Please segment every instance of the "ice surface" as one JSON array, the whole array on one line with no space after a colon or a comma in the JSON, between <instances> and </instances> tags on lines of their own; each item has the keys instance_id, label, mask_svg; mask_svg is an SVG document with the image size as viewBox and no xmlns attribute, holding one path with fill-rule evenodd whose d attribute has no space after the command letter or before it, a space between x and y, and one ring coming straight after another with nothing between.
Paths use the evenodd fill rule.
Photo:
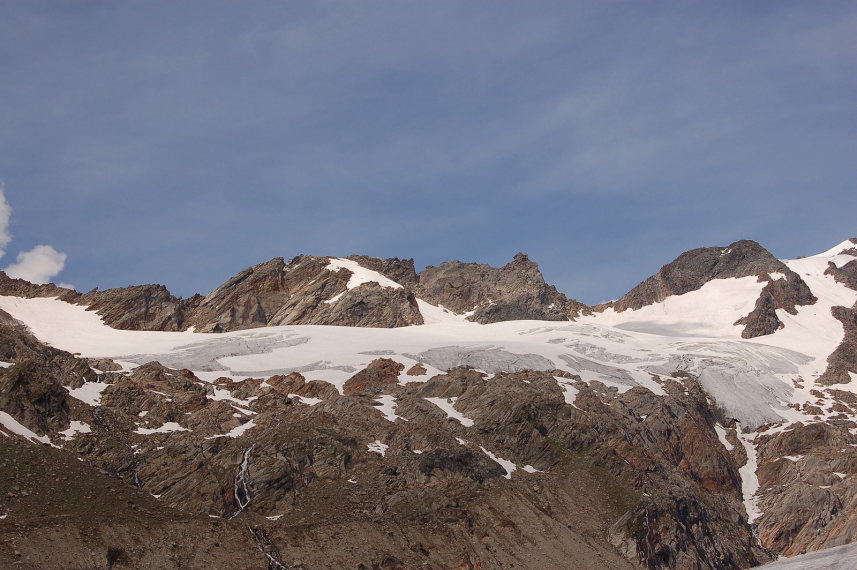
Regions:
<instances>
[{"instance_id":1,"label":"ice surface","mask_svg":"<svg viewBox=\"0 0 857 570\"><path fill-rule=\"evenodd\" d=\"M857 566L857 543L845 545L812 552L789 558L783 558L766 565L755 567L764 570L854 570Z\"/></svg>"}]
</instances>

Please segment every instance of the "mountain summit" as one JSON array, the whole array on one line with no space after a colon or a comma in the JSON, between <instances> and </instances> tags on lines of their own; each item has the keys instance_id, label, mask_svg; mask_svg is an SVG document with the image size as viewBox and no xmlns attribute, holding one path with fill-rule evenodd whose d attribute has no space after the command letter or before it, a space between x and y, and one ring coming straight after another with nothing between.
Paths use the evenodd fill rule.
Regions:
<instances>
[{"instance_id":1,"label":"mountain summit","mask_svg":"<svg viewBox=\"0 0 857 570\"><path fill-rule=\"evenodd\" d=\"M0 277L0 555L20 568L477 568L738 569L801 553L857 542L857 239L852 239L816 256L780 261L749 240L686 252L614 303L593 309L566 297L544 281L537 265L522 253L502 267L452 261L416 273L413 260L314 256L276 258L243 270L207 295L180 299L158 284L84 293Z\"/></svg>"}]
</instances>

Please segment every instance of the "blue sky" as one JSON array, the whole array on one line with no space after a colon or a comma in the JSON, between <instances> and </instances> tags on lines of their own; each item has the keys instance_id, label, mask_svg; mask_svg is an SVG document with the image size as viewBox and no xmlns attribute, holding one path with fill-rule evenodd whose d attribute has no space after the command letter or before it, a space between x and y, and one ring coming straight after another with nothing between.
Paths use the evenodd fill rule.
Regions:
<instances>
[{"instance_id":1,"label":"blue sky","mask_svg":"<svg viewBox=\"0 0 857 570\"><path fill-rule=\"evenodd\" d=\"M182 296L207 292L243 268L276 256L361 254L414 258L418 268L452 259L503 265L521 250L539 263L547 279L568 295L592 303L619 296L684 250L754 238L780 258L817 253L857 233L857 4L853 2L510 2L506 1L146 2L0 2L0 173L10 210L3 268L42 245L51 246L42 274L84 290L158 281Z\"/></svg>"}]
</instances>

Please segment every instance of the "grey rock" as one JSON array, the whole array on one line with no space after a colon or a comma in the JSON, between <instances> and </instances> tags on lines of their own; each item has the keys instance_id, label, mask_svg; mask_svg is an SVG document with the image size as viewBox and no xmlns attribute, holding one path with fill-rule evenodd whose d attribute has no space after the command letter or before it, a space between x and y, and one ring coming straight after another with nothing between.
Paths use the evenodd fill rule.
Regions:
<instances>
[{"instance_id":1,"label":"grey rock","mask_svg":"<svg viewBox=\"0 0 857 570\"><path fill-rule=\"evenodd\" d=\"M555 321L572 319L588 308L581 303L567 298L553 287L546 284L537 264L533 262L524 254L518 253L511 262L501 268L476 263L446 262L437 267L430 266L420 273L417 295L430 303L443 306L457 313L474 312L468 319L483 324L509 320L530 319Z\"/></svg>"}]
</instances>

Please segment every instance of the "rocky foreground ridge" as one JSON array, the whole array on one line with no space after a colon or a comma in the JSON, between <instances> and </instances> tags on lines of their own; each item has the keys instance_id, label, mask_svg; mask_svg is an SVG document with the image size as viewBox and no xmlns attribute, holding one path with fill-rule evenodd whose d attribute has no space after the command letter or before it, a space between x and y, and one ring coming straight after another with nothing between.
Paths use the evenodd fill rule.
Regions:
<instances>
[{"instance_id":1,"label":"rocky foreground ridge","mask_svg":"<svg viewBox=\"0 0 857 570\"><path fill-rule=\"evenodd\" d=\"M705 248L684 254L610 307L587 308L546 285L536 265L521 254L501 269L452 261L416 274L412 260L299 256L289 262L277 258L241 272L206 297L178 298L156 285L82 293L0 277L0 294L18 300L52 297L96 311L109 326L124 330L225 332L295 324L329 324L379 328L421 324L443 311L482 324L524 319L558 322L576 318L588 337L563 337L562 322L547 333L549 345L570 347L561 369L538 364L548 359L487 345L475 361L476 346L453 350L459 360L444 367L430 350L404 358L394 350L376 350L359 369L330 368L328 373L289 371L255 377L214 377L179 352L167 364L77 355L45 344L7 311L0 315L0 491L0 568L578 568L723 569L751 567L773 559L857 541L857 361L857 303L828 310L844 331L816 376L792 372L793 391L812 398L782 413L785 420L747 429L706 388L704 371L674 360L631 377L636 356L611 353L591 338L631 343L629 333L598 325L598 311L634 311L701 288L718 279L758 279L758 295L738 334L756 340L794 326L787 316L824 302L803 277L753 242L737 242L726 248ZM827 278L855 292L857 252L843 248L825 270ZM484 354L515 357L488 371ZM687 359L710 349L687 342ZM759 346L737 339L734 355ZM311 344L288 336L295 351ZM240 354L231 343L226 355Z\"/></svg>"}]
</instances>

